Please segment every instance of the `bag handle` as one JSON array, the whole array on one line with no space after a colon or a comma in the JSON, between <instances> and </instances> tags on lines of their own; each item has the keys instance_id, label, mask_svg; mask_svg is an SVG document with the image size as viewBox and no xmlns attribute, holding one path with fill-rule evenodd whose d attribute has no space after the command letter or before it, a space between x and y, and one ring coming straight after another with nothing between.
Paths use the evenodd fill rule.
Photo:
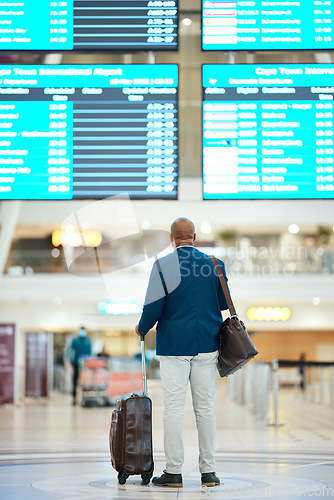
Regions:
<instances>
[{"instance_id":1,"label":"bag handle","mask_svg":"<svg viewBox=\"0 0 334 500\"><path fill-rule=\"evenodd\" d=\"M228 306L231 317L238 316L231 297L230 292L227 286L224 274L223 273L220 265L216 257L212 255L210 257L214 263L218 276L224 295Z\"/></svg>"},{"instance_id":2,"label":"bag handle","mask_svg":"<svg viewBox=\"0 0 334 500\"><path fill-rule=\"evenodd\" d=\"M145 337L144 335L140 335L141 343L141 351L142 371L143 391L143 395L146 396L147 396L147 381L146 368L145 349Z\"/></svg>"}]
</instances>

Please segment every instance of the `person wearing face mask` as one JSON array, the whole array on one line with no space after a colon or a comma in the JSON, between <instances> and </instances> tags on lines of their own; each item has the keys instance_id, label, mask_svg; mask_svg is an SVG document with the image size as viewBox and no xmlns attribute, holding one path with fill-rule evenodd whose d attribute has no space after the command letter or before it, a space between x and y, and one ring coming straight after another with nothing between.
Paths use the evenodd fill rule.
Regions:
<instances>
[{"instance_id":1,"label":"person wearing face mask","mask_svg":"<svg viewBox=\"0 0 334 500\"><path fill-rule=\"evenodd\" d=\"M73 368L73 405L77 404L76 403L77 386L78 382L80 365L80 360L82 357L91 355L92 351L91 342L87 335L87 331L84 327L80 327L77 337L73 339L70 348L71 357L71 361Z\"/></svg>"}]
</instances>

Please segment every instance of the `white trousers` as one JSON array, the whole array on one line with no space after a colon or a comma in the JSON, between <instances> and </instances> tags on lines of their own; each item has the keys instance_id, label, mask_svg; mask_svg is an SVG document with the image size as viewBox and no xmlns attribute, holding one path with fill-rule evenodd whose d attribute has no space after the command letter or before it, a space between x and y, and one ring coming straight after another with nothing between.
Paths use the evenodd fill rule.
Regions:
<instances>
[{"instance_id":1,"label":"white trousers","mask_svg":"<svg viewBox=\"0 0 334 500\"><path fill-rule=\"evenodd\" d=\"M198 433L199 449L199 469L201 473L215 472L215 463L214 456L215 452L216 424L214 408L214 397L218 351L209 353L201 353L196 356L161 356L160 365L164 404L164 446L166 458L166 472L174 474L181 473L184 460L183 435L183 415L188 384L190 380L193 405Z\"/></svg>"}]
</instances>

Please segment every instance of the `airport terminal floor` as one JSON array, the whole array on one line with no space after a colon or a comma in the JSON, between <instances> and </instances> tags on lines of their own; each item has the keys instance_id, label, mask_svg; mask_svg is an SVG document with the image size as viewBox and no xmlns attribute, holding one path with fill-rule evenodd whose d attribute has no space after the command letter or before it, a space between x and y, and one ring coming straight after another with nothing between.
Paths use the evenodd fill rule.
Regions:
<instances>
[{"instance_id":1,"label":"airport terminal floor","mask_svg":"<svg viewBox=\"0 0 334 500\"><path fill-rule=\"evenodd\" d=\"M131 476L124 487L118 484L116 473L110 465L108 443L109 422L112 408L83 408L71 405L71 396L54 393L48 401L27 401L19 407L0 407L1 426L0 431L0 498L4 500L137 499L154 500L181 499L266 498L287 499L302 497L334 497L334 408L309 401L298 387L280 390L279 427L272 426L270 413L268 422L261 421L246 409L227 398L226 384L217 380L216 404L217 424L217 472L222 485L212 488L201 487L197 461L197 440L190 395L188 393L185 414L185 463L183 471L183 489L141 485L140 477ZM159 381L149 381L149 393L153 401L153 413L155 475L160 475L164 468L161 385Z\"/></svg>"}]
</instances>

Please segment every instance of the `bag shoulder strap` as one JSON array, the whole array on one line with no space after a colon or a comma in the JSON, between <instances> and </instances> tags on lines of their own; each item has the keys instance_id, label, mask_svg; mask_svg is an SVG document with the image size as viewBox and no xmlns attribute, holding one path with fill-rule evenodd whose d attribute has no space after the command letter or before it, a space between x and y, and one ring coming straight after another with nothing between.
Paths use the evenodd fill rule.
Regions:
<instances>
[{"instance_id":1,"label":"bag shoulder strap","mask_svg":"<svg viewBox=\"0 0 334 500\"><path fill-rule=\"evenodd\" d=\"M156 259L155 263L156 263L160 277L165 294L166 298L168 294L168 292L167 287L165 282L163 274L160 263L158 259Z\"/></svg>"},{"instance_id":2,"label":"bag shoulder strap","mask_svg":"<svg viewBox=\"0 0 334 500\"><path fill-rule=\"evenodd\" d=\"M228 288L226 282L225 277L223 273L220 265L216 257L211 255L210 257L214 263L218 276L228 307L231 316L237 316L237 313L235 308Z\"/></svg>"}]
</instances>

